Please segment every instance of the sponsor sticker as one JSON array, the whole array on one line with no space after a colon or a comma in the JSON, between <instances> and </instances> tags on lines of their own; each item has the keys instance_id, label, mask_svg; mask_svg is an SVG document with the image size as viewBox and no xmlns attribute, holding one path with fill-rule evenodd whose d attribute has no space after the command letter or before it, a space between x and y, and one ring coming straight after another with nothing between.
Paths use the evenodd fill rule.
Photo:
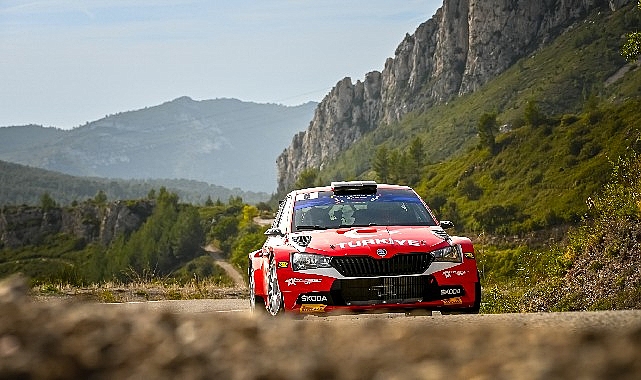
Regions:
<instances>
[{"instance_id":1,"label":"sponsor sticker","mask_svg":"<svg viewBox=\"0 0 641 380\"><path fill-rule=\"evenodd\" d=\"M461 297L453 297L455 298L444 299L443 302L444 305L451 305L462 304L462 300Z\"/></svg>"},{"instance_id":2,"label":"sponsor sticker","mask_svg":"<svg viewBox=\"0 0 641 380\"><path fill-rule=\"evenodd\" d=\"M317 192L311 192L313 193L309 193L297 194L295 200L298 201L305 200L316 199L319 197L319 193Z\"/></svg>"},{"instance_id":3,"label":"sponsor sticker","mask_svg":"<svg viewBox=\"0 0 641 380\"><path fill-rule=\"evenodd\" d=\"M306 285L309 285L313 283L320 283L323 281L320 279L308 279L294 278L290 278L285 281L286 282L288 286L294 286L298 284L298 283L302 283Z\"/></svg>"},{"instance_id":4,"label":"sponsor sticker","mask_svg":"<svg viewBox=\"0 0 641 380\"><path fill-rule=\"evenodd\" d=\"M301 306L300 311L302 313L315 313L324 312L326 307L326 305L318 304L307 304Z\"/></svg>"},{"instance_id":5,"label":"sponsor sticker","mask_svg":"<svg viewBox=\"0 0 641 380\"><path fill-rule=\"evenodd\" d=\"M279 261L278 264L278 268L288 268L289 264L289 262L287 261Z\"/></svg>"},{"instance_id":6,"label":"sponsor sticker","mask_svg":"<svg viewBox=\"0 0 641 380\"><path fill-rule=\"evenodd\" d=\"M461 271L451 271L447 270L449 271L444 271L442 272L445 277L446 278L450 278L454 276L463 276L467 274L469 272L465 270Z\"/></svg>"},{"instance_id":7,"label":"sponsor sticker","mask_svg":"<svg viewBox=\"0 0 641 380\"><path fill-rule=\"evenodd\" d=\"M384 238L382 239L367 239L355 240L346 242L338 243L338 245L341 249L350 248L355 248L369 246L374 245L392 245L404 247L421 247L421 242L417 240L400 240L389 238Z\"/></svg>"}]
</instances>

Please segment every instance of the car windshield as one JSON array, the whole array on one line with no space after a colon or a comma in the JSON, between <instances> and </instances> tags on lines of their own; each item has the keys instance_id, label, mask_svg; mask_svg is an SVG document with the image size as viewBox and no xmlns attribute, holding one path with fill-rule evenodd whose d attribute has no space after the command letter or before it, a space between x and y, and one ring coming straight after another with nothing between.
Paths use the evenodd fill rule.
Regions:
<instances>
[{"instance_id":1,"label":"car windshield","mask_svg":"<svg viewBox=\"0 0 641 380\"><path fill-rule=\"evenodd\" d=\"M296 198L294 206L294 231L299 231L317 229L326 229L347 227L378 226L435 226L436 224L430 213L415 193L408 189L380 189L374 194L354 194L338 195L330 191L299 194Z\"/></svg>"}]
</instances>

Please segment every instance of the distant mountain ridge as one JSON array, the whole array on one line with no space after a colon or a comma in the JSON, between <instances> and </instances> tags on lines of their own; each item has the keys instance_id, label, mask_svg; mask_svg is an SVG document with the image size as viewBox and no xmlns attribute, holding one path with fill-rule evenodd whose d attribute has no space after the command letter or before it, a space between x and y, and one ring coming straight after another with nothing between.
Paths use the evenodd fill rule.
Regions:
<instances>
[{"instance_id":1,"label":"distant mountain ridge","mask_svg":"<svg viewBox=\"0 0 641 380\"><path fill-rule=\"evenodd\" d=\"M238 188L231 189L194 180L176 179L132 179L128 180L91 177L79 177L52 171L7 162L0 160L0 206L15 205L40 205L42 196L46 193L58 204L63 206L93 198L102 190L110 201L140 199L144 198L154 189L157 193L160 188L164 187L169 191L178 195L181 201L193 204L205 204L208 199L226 201L231 197L240 197L247 203L254 204L267 201L270 197L270 193L243 191Z\"/></svg>"},{"instance_id":2,"label":"distant mountain ridge","mask_svg":"<svg viewBox=\"0 0 641 380\"><path fill-rule=\"evenodd\" d=\"M12 162L78 176L131 179L189 179L227 187L252 191L273 192L276 186L276 158L294 134L304 129L312 118L316 103L311 102L293 107L274 104L260 104L231 99L220 99L196 101L187 96L157 106L115 114L70 130L62 130L32 125L0 128L0 160Z\"/></svg>"}]
</instances>

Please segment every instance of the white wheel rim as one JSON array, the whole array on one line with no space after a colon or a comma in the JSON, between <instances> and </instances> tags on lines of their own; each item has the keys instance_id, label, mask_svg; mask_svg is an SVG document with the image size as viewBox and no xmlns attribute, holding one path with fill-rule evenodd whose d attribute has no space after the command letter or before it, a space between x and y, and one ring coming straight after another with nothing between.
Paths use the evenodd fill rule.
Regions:
<instances>
[{"instance_id":1,"label":"white wheel rim","mask_svg":"<svg viewBox=\"0 0 641 380\"><path fill-rule=\"evenodd\" d=\"M282 300L280 292L276 275L276 268L274 264L270 265L268 280L268 296L267 309L271 315L275 315L281 310Z\"/></svg>"}]
</instances>

